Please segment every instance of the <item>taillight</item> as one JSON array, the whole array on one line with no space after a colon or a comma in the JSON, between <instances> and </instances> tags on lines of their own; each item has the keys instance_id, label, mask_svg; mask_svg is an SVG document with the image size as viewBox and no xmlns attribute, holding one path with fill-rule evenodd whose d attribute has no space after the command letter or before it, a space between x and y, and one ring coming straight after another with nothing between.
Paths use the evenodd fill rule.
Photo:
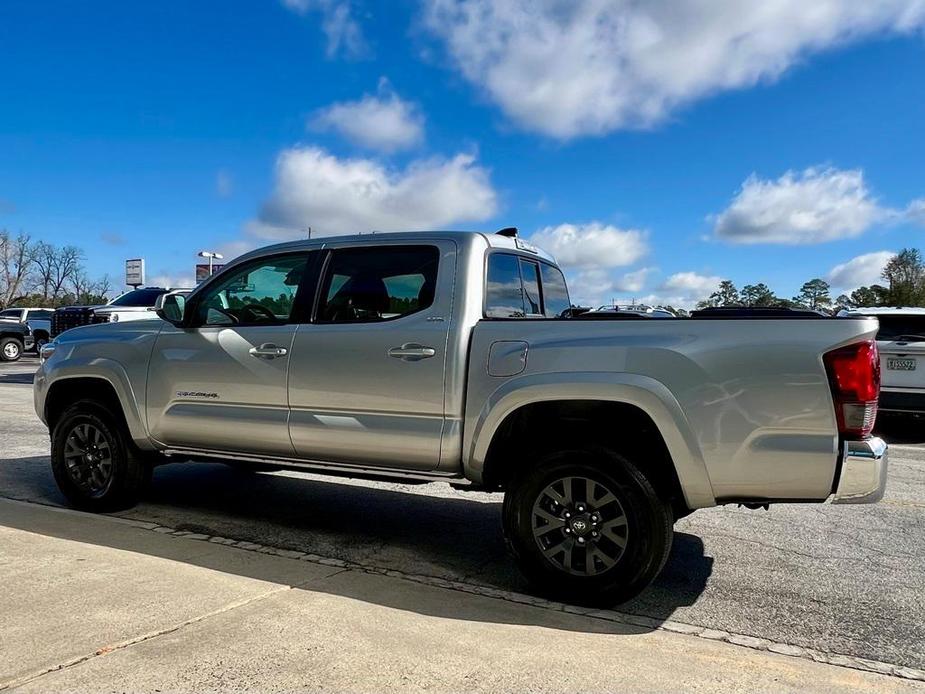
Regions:
<instances>
[{"instance_id":1,"label":"taillight","mask_svg":"<svg viewBox=\"0 0 925 694\"><path fill-rule=\"evenodd\" d=\"M850 345L828 352L823 357L832 390L839 432L843 435L866 437L870 435L875 423L880 386L880 360L876 343L872 340Z\"/></svg>"}]
</instances>

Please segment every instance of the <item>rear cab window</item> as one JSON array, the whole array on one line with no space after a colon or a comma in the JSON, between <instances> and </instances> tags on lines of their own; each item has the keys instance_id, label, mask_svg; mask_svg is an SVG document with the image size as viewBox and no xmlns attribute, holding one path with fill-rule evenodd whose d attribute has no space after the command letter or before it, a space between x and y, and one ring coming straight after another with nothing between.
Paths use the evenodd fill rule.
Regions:
<instances>
[{"instance_id":1,"label":"rear cab window","mask_svg":"<svg viewBox=\"0 0 925 694\"><path fill-rule=\"evenodd\" d=\"M880 327L876 337L877 341L906 341L910 342L919 341L925 342L925 314L869 314L878 318Z\"/></svg>"},{"instance_id":2,"label":"rear cab window","mask_svg":"<svg viewBox=\"0 0 925 694\"><path fill-rule=\"evenodd\" d=\"M545 262L509 253L495 252L488 255L486 272L484 317L489 318L515 318L562 317L570 305L567 289L563 275L557 267Z\"/></svg>"}]
</instances>

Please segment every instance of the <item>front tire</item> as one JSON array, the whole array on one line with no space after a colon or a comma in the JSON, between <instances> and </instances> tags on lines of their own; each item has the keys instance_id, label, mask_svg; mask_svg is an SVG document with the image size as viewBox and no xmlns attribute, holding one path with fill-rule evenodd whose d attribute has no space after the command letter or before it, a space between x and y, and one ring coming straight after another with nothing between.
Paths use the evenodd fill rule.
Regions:
<instances>
[{"instance_id":1,"label":"front tire","mask_svg":"<svg viewBox=\"0 0 925 694\"><path fill-rule=\"evenodd\" d=\"M8 337L0 340L0 360L7 362L13 362L17 361L21 358L23 350L23 343L14 337Z\"/></svg>"},{"instance_id":2,"label":"front tire","mask_svg":"<svg viewBox=\"0 0 925 694\"><path fill-rule=\"evenodd\" d=\"M68 407L58 420L52 433L51 458L53 473L59 488L71 504L82 509L95 512L120 510L136 504L150 479L151 466L144 462L131 444L120 418L104 404L84 399Z\"/></svg>"},{"instance_id":3,"label":"front tire","mask_svg":"<svg viewBox=\"0 0 925 694\"><path fill-rule=\"evenodd\" d=\"M669 505L662 501L650 482L630 460L606 448L591 446L553 452L522 471L510 484L504 499L503 516L505 535L509 550L526 578L542 592L571 602L609 606L629 600L647 587L662 569L670 551L673 537L673 516Z\"/></svg>"},{"instance_id":4,"label":"front tire","mask_svg":"<svg viewBox=\"0 0 925 694\"><path fill-rule=\"evenodd\" d=\"M34 350L36 354L41 354L41 350L43 346L49 342L49 338L47 334L43 332L39 332L34 334Z\"/></svg>"}]
</instances>

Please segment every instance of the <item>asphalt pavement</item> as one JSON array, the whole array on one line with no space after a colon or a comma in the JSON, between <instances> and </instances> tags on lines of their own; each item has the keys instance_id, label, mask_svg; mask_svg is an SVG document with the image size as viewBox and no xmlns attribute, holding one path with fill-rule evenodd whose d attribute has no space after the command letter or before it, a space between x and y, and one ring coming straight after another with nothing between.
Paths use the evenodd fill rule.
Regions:
<instances>
[{"instance_id":1,"label":"asphalt pavement","mask_svg":"<svg viewBox=\"0 0 925 694\"><path fill-rule=\"evenodd\" d=\"M892 443L888 492L882 503L868 506L780 505L763 512L734 507L701 510L678 522L671 559L655 584L636 600L604 613L575 618L574 630L596 632L600 618L653 630L663 625L729 641L857 667L908 669L908 677L925 677L925 445L925 423L909 419L885 421L884 434ZM409 485L333 478L290 472L246 474L221 464L175 464L157 468L149 495L139 506L118 516L176 532L229 539L259 547L307 554L360 570L387 572L424 585L448 587L462 593L515 601L530 591L505 555L500 529L500 495L456 491L444 484ZM34 359L0 367L0 496L41 505L64 506L49 469L47 431L32 411L30 382ZM546 603L546 609L563 610L564 606Z\"/></svg>"}]
</instances>

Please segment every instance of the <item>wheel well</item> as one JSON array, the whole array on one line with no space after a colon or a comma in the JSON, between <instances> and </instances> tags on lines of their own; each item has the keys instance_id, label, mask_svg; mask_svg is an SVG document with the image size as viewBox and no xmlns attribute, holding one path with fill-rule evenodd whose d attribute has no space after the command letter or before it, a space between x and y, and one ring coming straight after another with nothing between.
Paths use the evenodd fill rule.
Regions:
<instances>
[{"instance_id":1,"label":"wheel well","mask_svg":"<svg viewBox=\"0 0 925 694\"><path fill-rule=\"evenodd\" d=\"M49 332L43 329L38 329L33 331L33 336L36 338L43 336L46 338L50 337L49 336Z\"/></svg>"},{"instance_id":2,"label":"wheel well","mask_svg":"<svg viewBox=\"0 0 925 694\"><path fill-rule=\"evenodd\" d=\"M115 390L111 383L103 378L87 377L77 377L59 380L52 384L45 400L45 408L46 420L50 431L53 431L59 418L68 407L79 400L92 400L100 402L124 422L124 415L121 403Z\"/></svg>"},{"instance_id":3,"label":"wheel well","mask_svg":"<svg viewBox=\"0 0 925 694\"><path fill-rule=\"evenodd\" d=\"M674 464L661 433L649 415L640 408L626 403L591 400L568 400L536 403L524 406L507 416L495 433L486 456L483 476L486 487L504 488L521 467L527 465L537 455L562 447L573 447L578 443L592 443L605 446L632 459L653 485L663 500L672 504L679 515L688 513Z\"/></svg>"}]
</instances>

